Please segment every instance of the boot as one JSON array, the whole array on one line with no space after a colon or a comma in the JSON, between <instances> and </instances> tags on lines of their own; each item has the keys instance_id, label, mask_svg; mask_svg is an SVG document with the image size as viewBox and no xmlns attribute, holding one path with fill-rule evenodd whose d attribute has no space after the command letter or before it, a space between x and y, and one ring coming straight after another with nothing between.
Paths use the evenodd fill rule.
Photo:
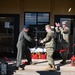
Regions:
<instances>
[{"instance_id":1,"label":"boot","mask_svg":"<svg viewBox=\"0 0 75 75\"><path fill-rule=\"evenodd\" d=\"M16 70L24 70L24 65L21 65L17 67L16 65L15 71Z\"/></svg>"},{"instance_id":2,"label":"boot","mask_svg":"<svg viewBox=\"0 0 75 75\"><path fill-rule=\"evenodd\" d=\"M66 64L66 60L62 60L60 63L60 64L65 65Z\"/></svg>"},{"instance_id":3,"label":"boot","mask_svg":"<svg viewBox=\"0 0 75 75\"><path fill-rule=\"evenodd\" d=\"M46 70L51 70L51 66L50 65L46 68L44 69Z\"/></svg>"},{"instance_id":4,"label":"boot","mask_svg":"<svg viewBox=\"0 0 75 75\"><path fill-rule=\"evenodd\" d=\"M51 70L56 70L56 69L55 65L51 65Z\"/></svg>"},{"instance_id":5,"label":"boot","mask_svg":"<svg viewBox=\"0 0 75 75\"><path fill-rule=\"evenodd\" d=\"M24 68L20 67L16 67L15 70L24 70Z\"/></svg>"},{"instance_id":6,"label":"boot","mask_svg":"<svg viewBox=\"0 0 75 75\"><path fill-rule=\"evenodd\" d=\"M28 65L34 65L36 63L32 62L28 62Z\"/></svg>"}]
</instances>

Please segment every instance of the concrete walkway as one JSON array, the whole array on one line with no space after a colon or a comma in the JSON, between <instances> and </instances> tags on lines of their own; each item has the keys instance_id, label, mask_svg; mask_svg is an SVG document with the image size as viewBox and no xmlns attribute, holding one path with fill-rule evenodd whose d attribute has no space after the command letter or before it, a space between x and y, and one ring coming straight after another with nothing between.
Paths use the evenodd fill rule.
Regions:
<instances>
[{"instance_id":1,"label":"concrete walkway","mask_svg":"<svg viewBox=\"0 0 75 75\"><path fill-rule=\"evenodd\" d=\"M7 64L9 64L8 69L8 75L75 75L75 66L71 66L71 61L69 60L67 60L67 64L62 66L60 66L60 70L52 71L47 71L44 69L48 66L47 61L48 60L38 59L33 59L33 63L34 61L35 65L25 65L24 69L25 67L25 70L19 70L15 71L15 65L16 61L14 60L12 60L12 61ZM55 60L56 68L57 66L61 60ZM23 61L25 61L24 59Z\"/></svg>"}]
</instances>

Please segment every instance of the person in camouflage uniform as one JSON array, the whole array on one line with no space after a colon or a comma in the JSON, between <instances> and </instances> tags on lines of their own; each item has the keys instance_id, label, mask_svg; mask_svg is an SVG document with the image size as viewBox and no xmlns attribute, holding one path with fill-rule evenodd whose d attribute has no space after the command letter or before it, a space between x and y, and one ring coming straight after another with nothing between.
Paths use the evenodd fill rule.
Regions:
<instances>
[{"instance_id":1,"label":"person in camouflage uniform","mask_svg":"<svg viewBox=\"0 0 75 75\"><path fill-rule=\"evenodd\" d=\"M70 31L68 27L67 26L66 21L64 21L62 22L62 26L61 28L59 23L54 23L56 24L56 28L55 28L57 32L61 32L62 38L62 40L61 45L62 49L68 49L66 51L62 52L60 52L61 55L63 60L59 63L62 64L66 64L66 60L68 56L69 50L68 51L69 47L69 35Z\"/></svg>"},{"instance_id":2,"label":"person in camouflage uniform","mask_svg":"<svg viewBox=\"0 0 75 75\"><path fill-rule=\"evenodd\" d=\"M46 68L46 70L55 70L55 65L52 57L54 50L54 31L52 31L50 25L46 25L45 28L45 29L47 33L46 37L40 41L40 43L44 43L45 45L46 50L47 54L47 58L49 67Z\"/></svg>"}]
</instances>

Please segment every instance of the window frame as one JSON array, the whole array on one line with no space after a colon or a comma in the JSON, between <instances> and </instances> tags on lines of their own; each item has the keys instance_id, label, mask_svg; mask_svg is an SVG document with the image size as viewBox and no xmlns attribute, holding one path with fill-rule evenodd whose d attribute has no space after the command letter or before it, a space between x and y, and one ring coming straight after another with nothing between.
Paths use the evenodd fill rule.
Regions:
<instances>
[{"instance_id":1,"label":"window frame","mask_svg":"<svg viewBox=\"0 0 75 75\"><path fill-rule=\"evenodd\" d=\"M50 24L50 12L24 12L24 22L24 26L26 24L25 21L26 18L25 17L26 15L25 14L28 13L35 13L36 15L36 24L33 25L37 25L41 25L46 24ZM49 19L49 22L40 22L38 20L38 14L41 14L39 13L44 13L49 14L49 18L48 16ZM40 24L37 24L39 23L40 23ZM41 23L42 23L44 24L41 24ZM30 24L32 25L34 24Z\"/></svg>"}]
</instances>

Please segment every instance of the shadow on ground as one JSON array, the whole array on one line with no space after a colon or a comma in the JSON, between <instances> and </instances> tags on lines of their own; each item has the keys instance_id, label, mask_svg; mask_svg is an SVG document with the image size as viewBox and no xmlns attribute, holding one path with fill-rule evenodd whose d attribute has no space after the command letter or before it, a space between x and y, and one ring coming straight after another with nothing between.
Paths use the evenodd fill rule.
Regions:
<instances>
[{"instance_id":1,"label":"shadow on ground","mask_svg":"<svg viewBox=\"0 0 75 75\"><path fill-rule=\"evenodd\" d=\"M56 71L38 71L36 72L40 74L38 75L61 75L61 73Z\"/></svg>"},{"instance_id":2,"label":"shadow on ground","mask_svg":"<svg viewBox=\"0 0 75 75\"><path fill-rule=\"evenodd\" d=\"M46 61L43 61L39 62L34 62L34 64L38 64L48 62Z\"/></svg>"},{"instance_id":3,"label":"shadow on ground","mask_svg":"<svg viewBox=\"0 0 75 75\"><path fill-rule=\"evenodd\" d=\"M68 61L64 64L60 64L60 62L57 64L54 65L59 66L57 65L62 66L69 64L71 64L71 61Z\"/></svg>"}]
</instances>

